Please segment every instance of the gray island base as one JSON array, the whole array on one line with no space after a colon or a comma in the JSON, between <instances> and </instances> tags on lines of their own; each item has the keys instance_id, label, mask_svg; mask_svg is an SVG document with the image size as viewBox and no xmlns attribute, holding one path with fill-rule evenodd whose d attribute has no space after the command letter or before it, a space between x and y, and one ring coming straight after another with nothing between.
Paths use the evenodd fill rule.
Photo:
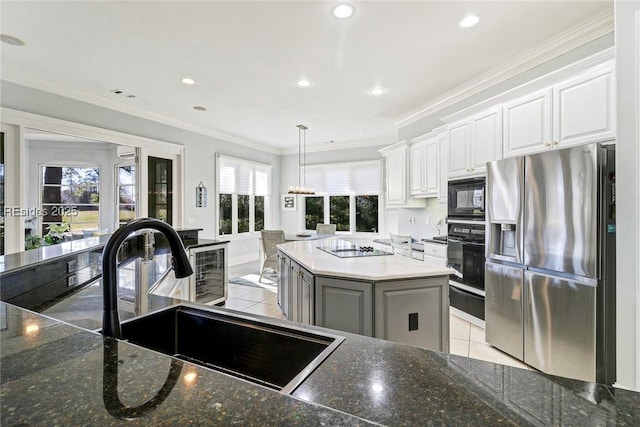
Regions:
<instances>
[{"instance_id":1,"label":"gray island base","mask_svg":"<svg viewBox=\"0 0 640 427\"><path fill-rule=\"evenodd\" d=\"M285 317L289 320L392 341L441 352L449 352L449 309L448 276L452 270L441 266L399 255L339 257L317 248L328 243L341 244L339 239L333 238L320 241L302 241L286 243L278 246L279 267L278 272L278 303Z\"/></svg>"}]
</instances>

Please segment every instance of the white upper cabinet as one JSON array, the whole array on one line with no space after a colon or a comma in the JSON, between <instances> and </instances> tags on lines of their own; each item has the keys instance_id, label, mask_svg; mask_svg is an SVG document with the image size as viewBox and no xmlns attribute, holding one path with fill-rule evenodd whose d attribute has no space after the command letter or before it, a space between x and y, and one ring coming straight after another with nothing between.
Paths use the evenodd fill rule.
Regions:
<instances>
[{"instance_id":1,"label":"white upper cabinet","mask_svg":"<svg viewBox=\"0 0 640 427\"><path fill-rule=\"evenodd\" d=\"M597 141L609 140L615 138L615 111L613 74L610 67L596 69L553 87L554 113L554 120L553 139L560 146L574 145Z\"/></svg>"},{"instance_id":2,"label":"white upper cabinet","mask_svg":"<svg viewBox=\"0 0 640 427\"><path fill-rule=\"evenodd\" d=\"M448 177L464 176L469 173L469 168L470 132L470 128L468 120L451 125L447 129L447 136L449 149L448 158Z\"/></svg>"},{"instance_id":3,"label":"white upper cabinet","mask_svg":"<svg viewBox=\"0 0 640 427\"><path fill-rule=\"evenodd\" d=\"M552 93L551 89L546 89L528 95L503 105L504 116L504 151L505 157L521 155L541 150L546 147L550 147L552 134L551 129L551 105Z\"/></svg>"},{"instance_id":4,"label":"white upper cabinet","mask_svg":"<svg viewBox=\"0 0 640 427\"><path fill-rule=\"evenodd\" d=\"M416 197L438 197L440 182L440 151L438 135L435 134L427 138L423 137L413 140L409 149L410 169L410 182L409 186L411 196Z\"/></svg>"},{"instance_id":5,"label":"white upper cabinet","mask_svg":"<svg viewBox=\"0 0 640 427\"><path fill-rule=\"evenodd\" d=\"M499 106L474 116L471 119L471 147L470 172L477 174L486 172L486 162L502 159L502 108Z\"/></svg>"},{"instance_id":6,"label":"white upper cabinet","mask_svg":"<svg viewBox=\"0 0 640 427\"><path fill-rule=\"evenodd\" d=\"M385 187L386 199L386 206L391 207L424 206L424 202L417 201L408 197L408 179L409 175L408 164L408 147L406 142L402 141L389 147L384 148L380 151L385 159L385 171L386 183Z\"/></svg>"},{"instance_id":7,"label":"white upper cabinet","mask_svg":"<svg viewBox=\"0 0 640 427\"><path fill-rule=\"evenodd\" d=\"M406 183L406 154L406 145L390 150L385 154L386 172L386 190L387 198L386 200L388 205L401 204L399 205L405 204L407 200Z\"/></svg>"},{"instance_id":8,"label":"white upper cabinet","mask_svg":"<svg viewBox=\"0 0 640 427\"><path fill-rule=\"evenodd\" d=\"M504 157L524 155L551 149L560 148L592 142L611 140L615 138L615 106L613 77L611 64L607 63L589 70L571 79L504 104Z\"/></svg>"},{"instance_id":9,"label":"white upper cabinet","mask_svg":"<svg viewBox=\"0 0 640 427\"><path fill-rule=\"evenodd\" d=\"M438 140L440 159L439 164L440 166L439 173L438 203L447 203L448 187L448 171L446 167L448 163L448 153L449 149L448 144L448 139L446 129L443 128L433 131L438 133Z\"/></svg>"},{"instance_id":10,"label":"white upper cabinet","mask_svg":"<svg viewBox=\"0 0 640 427\"><path fill-rule=\"evenodd\" d=\"M449 150L448 157L448 178L457 178L481 175L486 172L486 162L501 159L502 155L502 106L497 106L459 122L455 123L447 127L447 134Z\"/></svg>"}]
</instances>

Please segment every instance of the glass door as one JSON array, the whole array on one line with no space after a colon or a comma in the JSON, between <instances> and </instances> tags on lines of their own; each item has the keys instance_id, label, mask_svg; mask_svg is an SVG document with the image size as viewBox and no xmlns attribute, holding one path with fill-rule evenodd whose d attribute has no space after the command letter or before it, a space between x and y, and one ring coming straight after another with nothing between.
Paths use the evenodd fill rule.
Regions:
<instances>
[{"instance_id":1,"label":"glass door","mask_svg":"<svg viewBox=\"0 0 640 427\"><path fill-rule=\"evenodd\" d=\"M166 222L172 224L173 218L172 211L173 205L172 201L173 197L173 164L171 159L148 156L148 216L152 218L156 218Z\"/></svg>"}]
</instances>

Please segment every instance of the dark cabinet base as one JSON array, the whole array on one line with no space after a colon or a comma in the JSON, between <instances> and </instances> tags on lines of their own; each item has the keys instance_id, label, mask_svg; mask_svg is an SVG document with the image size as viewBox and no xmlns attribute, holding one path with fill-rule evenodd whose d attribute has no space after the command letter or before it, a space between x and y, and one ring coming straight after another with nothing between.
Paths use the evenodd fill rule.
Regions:
<instances>
[{"instance_id":1,"label":"dark cabinet base","mask_svg":"<svg viewBox=\"0 0 640 427\"><path fill-rule=\"evenodd\" d=\"M450 285L449 289L450 305L456 308L482 320L485 320L485 300L482 296L470 293Z\"/></svg>"}]
</instances>

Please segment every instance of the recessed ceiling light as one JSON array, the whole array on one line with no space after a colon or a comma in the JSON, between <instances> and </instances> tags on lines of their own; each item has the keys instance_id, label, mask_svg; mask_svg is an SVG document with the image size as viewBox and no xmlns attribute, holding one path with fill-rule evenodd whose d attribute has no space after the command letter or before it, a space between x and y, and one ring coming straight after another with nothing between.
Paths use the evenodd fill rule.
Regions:
<instances>
[{"instance_id":1,"label":"recessed ceiling light","mask_svg":"<svg viewBox=\"0 0 640 427\"><path fill-rule=\"evenodd\" d=\"M462 19L459 24L461 27L466 28L471 27L475 25L479 22L480 18L474 15L469 15Z\"/></svg>"},{"instance_id":2,"label":"recessed ceiling light","mask_svg":"<svg viewBox=\"0 0 640 427\"><path fill-rule=\"evenodd\" d=\"M186 84L187 85L194 85L196 81L190 78L186 77L181 79L182 83Z\"/></svg>"},{"instance_id":3,"label":"recessed ceiling light","mask_svg":"<svg viewBox=\"0 0 640 427\"><path fill-rule=\"evenodd\" d=\"M384 88L378 87L376 87L370 90L370 94L377 96L384 94L386 92Z\"/></svg>"},{"instance_id":4,"label":"recessed ceiling light","mask_svg":"<svg viewBox=\"0 0 640 427\"><path fill-rule=\"evenodd\" d=\"M297 85L301 87L307 87L311 85L311 82L308 80L304 79L297 81Z\"/></svg>"},{"instance_id":5,"label":"recessed ceiling light","mask_svg":"<svg viewBox=\"0 0 640 427\"><path fill-rule=\"evenodd\" d=\"M342 3L334 6L331 11L334 16L341 19L345 19L351 17L355 12L355 8L353 5L346 3Z\"/></svg>"},{"instance_id":6,"label":"recessed ceiling light","mask_svg":"<svg viewBox=\"0 0 640 427\"><path fill-rule=\"evenodd\" d=\"M0 34L0 40L5 43L8 44L15 46L24 46L25 42L15 37L5 34Z\"/></svg>"},{"instance_id":7,"label":"recessed ceiling light","mask_svg":"<svg viewBox=\"0 0 640 427\"><path fill-rule=\"evenodd\" d=\"M206 111L207 109L205 107L201 106L194 106L193 109L197 111Z\"/></svg>"}]
</instances>

